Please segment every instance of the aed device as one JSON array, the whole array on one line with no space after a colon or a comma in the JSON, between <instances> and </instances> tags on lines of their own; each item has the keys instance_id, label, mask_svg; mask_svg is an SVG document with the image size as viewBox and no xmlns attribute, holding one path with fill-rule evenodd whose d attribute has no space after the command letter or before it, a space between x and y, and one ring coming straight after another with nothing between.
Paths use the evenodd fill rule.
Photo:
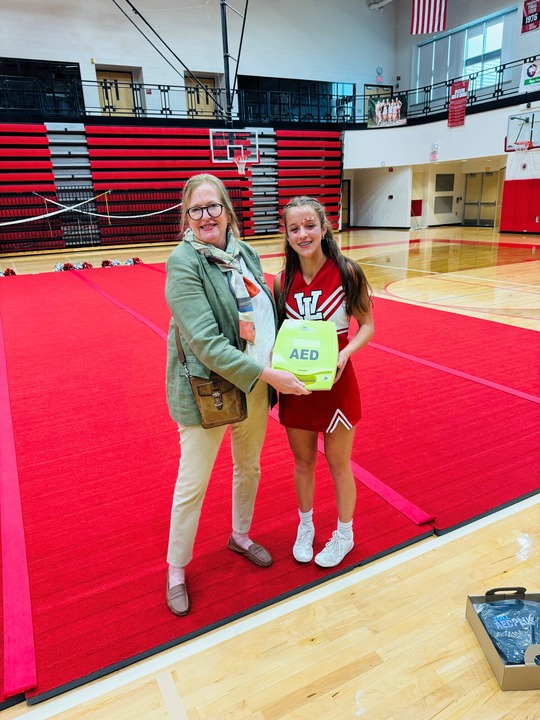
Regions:
<instances>
[{"instance_id":1,"label":"aed device","mask_svg":"<svg viewBox=\"0 0 540 720\"><path fill-rule=\"evenodd\" d=\"M338 342L336 326L334 322L330 321L296 320L286 319L279 330L273 350L272 363L272 368L289 371L305 384L309 390L330 390L334 382L337 370L338 352Z\"/></svg>"}]
</instances>

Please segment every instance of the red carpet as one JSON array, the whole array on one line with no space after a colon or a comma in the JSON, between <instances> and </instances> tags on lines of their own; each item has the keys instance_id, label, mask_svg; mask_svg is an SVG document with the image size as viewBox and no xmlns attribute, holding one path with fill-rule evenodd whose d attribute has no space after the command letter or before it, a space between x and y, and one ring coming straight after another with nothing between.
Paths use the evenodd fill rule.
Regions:
<instances>
[{"instance_id":1,"label":"red carpet","mask_svg":"<svg viewBox=\"0 0 540 720\"><path fill-rule=\"evenodd\" d=\"M434 310L377 300L375 307L376 336L373 343L353 359L359 377L378 377L378 383L362 383L362 396L365 410L362 425L363 444L354 446L353 458L398 492L435 517L433 524L437 532L444 532L540 489L540 336L535 332Z\"/></svg>"},{"instance_id":2,"label":"red carpet","mask_svg":"<svg viewBox=\"0 0 540 720\"><path fill-rule=\"evenodd\" d=\"M299 566L290 555L296 524L292 465L283 429L271 418L263 456L263 477L252 535L270 549L276 562L270 569L258 569L225 548L230 529L230 460L227 452L221 453L205 503L195 558L187 578L194 610L184 619L173 618L164 604L165 560L170 504L178 460L178 434L167 413L164 390L165 336L169 317L163 296L163 265L122 267L6 278L0 282L0 300L12 426L26 546L38 685L25 693L30 703L36 702L202 632L331 577L315 565ZM360 481L356 530L357 544L342 572L433 533L432 524L417 525L389 502L400 497L435 517L435 528L444 529L539 489L533 460L538 447L538 406L534 402L416 362L376 347L367 347L356 359L363 394L364 418L357 432L355 456ZM382 300L376 300L377 344L532 394L538 394L524 368L532 368L534 333ZM317 542L323 544L336 524L331 483L323 458L319 464L316 506ZM13 662L4 651L6 688L12 687ZM521 362L504 374L505 362L513 359L519 346ZM382 494L370 489L370 477L381 483ZM4 604L10 602L4 577ZM9 552L3 537L2 560Z\"/></svg>"}]
</instances>

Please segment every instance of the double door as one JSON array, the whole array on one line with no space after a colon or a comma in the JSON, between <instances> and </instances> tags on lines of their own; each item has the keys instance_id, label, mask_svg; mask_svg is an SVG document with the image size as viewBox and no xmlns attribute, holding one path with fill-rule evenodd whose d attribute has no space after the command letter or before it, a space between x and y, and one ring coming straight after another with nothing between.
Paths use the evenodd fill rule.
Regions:
<instances>
[{"instance_id":1,"label":"double door","mask_svg":"<svg viewBox=\"0 0 540 720\"><path fill-rule=\"evenodd\" d=\"M494 172L486 172L482 173L471 173L466 175L463 221L463 225L485 227L494 227L496 218L499 174Z\"/></svg>"}]
</instances>

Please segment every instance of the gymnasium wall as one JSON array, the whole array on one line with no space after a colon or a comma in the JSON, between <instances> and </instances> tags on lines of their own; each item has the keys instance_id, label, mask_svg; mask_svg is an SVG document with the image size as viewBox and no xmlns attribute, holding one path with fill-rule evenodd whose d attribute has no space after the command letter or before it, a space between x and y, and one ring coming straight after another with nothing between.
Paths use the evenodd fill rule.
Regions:
<instances>
[{"instance_id":1,"label":"gymnasium wall","mask_svg":"<svg viewBox=\"0 0 540 720\"><path fill-rule=\"evenodd\" d=\"M411 218L411 200L421 199L423 207L420 224L432 226L462 223L462 207L458 199L464 196L465 174L470 173L503 171L508 162L510 168L516 168L516 154L504 152L509 115L526 111L525 105L466 116L464 126L450 128L446 120L423 125L344 132L344 178L351 180L351 225L360 226L408 228L415 225L415 219ZM540 233L539 166L540 150L528 152L529 160L526 171L506 173L500 205L502 231ZM453 193L453 212L444 214L433 214L434 185L436 173L453 173L456 179ZM412 172L412 185L395 188L396 177L404 178L402 171ZM430 153L433 142L438 146L438 162L430 162Z\"/></svg>"},{"instance_id":2,"label":"gymnasium wall","mask_svg":"<svg viewBox=\"0 0 540 720\"><path fill-rule=\"evenodd\" d=\"M177 60L142 21L136 22L158 49L153 48L129 21L138 21L125 0L118 0L118 5L126 11L127 18L111 0L76 2L72 0L27 0L16 2L0 0L0 53L6 57L18 57L79 63L83 80L96 80L96 67L102 66L117 70L134 68L135 80L145 83L183 85L184 68L179 60L194 73L219 78L224 74L220 0L211 0L195 3L190 0L135 0L134 5L176 55ZM340 0L334 3L323 0L250 0L238 72L245 75L356 83L358 92L362 94L364 83L375 83L377 65L383 65L388 78L394 75L396 0L387 6L384 13L369 11L365 0ZM226 14L230 54L236 59L243 21L230 10ZM240 12L244 9L244 1L232 5ZM236 72L236 63L231 61L231 76Z\"/></svg>"},{"instance_id":3,"label":"gymnasium wall","mask_svg":"<svg viewBox=\"0 0 540 720\"><path fill-rule=\"evenodd\" d=\"M125 0L117 0L126 15L110 0L96 0L86 3L69 0L0 0L0 48L3 56L79 63L83 80L96 80L96 67L103 66L117 70L134 68L135 80L145 83L183 85L184 69L179 60L194 73L222 78L224 70L220 0L196 3L186 0L138 0L133 4L180 59L175 58L141 20L137 24L158 49L153 48L131 22L138 20ZM358 94L362 94L364 84L374 84L381 75L383 84L395 85L397 74L401 77L400 90L410 89L414 46L427 36L410 36L411 0L393 0L377 10L370 10L364 0L308 0L250 0L243 46L238 71L245 75L356 83ZM465 0L449 0L446 28L453 29L491 13L517 6L519 15L522 3L511 5L505 0L492 0L482 3ZM538 32L520 34L519 29L512 41L512 58L517 59L538 53ZM230 10L226 13L230 55L236 57L242 26L241 18ZM237 10L242 10L244 2L238 2ZM232 61L232 73L237 69Z\"/></svg>"},{"instance_id":4,"label":"gymnasium wall","mask_svg":"<svg viewBox=\"0 0 540 720\"><path fill-rule=\"evenodd\" d=\"M346 131L344 138L344 169L374 168L386 165L401 166L429 164L432 144L437 142L438 162L461 161L473 158L487 158L505 155L505 139L507 132L509 115L525 111L516 106L512 108L503 108L475 114L466 114L464 126L449 127L447 120L395 128L380 128L363 131Z\"/></svg>"}]
</instances>

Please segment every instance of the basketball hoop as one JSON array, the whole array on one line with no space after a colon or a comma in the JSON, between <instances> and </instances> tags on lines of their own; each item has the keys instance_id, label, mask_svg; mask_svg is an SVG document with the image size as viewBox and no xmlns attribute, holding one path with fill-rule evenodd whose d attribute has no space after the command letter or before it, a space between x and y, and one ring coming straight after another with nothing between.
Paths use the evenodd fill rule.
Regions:
<instances>
[{"instance_id":1,"label":"basketball hoop","mask_svg":"<svg viewBox=\"0 0 540 720\"><path fill-rule=\"evenodd\" d=\"M513 144L513 148L515 152L523 153L531 149L533 145L532 141L522 140L516 140Z\"/></svg>"},{"instance_id":2,"label":"basketball hoop","mask_svg":"<svg viewBox=\"0 0 540 720\"><path fill-rule=\"evenodd\" d=\"M235 153L233 160L237 166L239 175L246 175L246 165L249 159L249 152L247 153Z\"/></svg>"}]
</instances>

